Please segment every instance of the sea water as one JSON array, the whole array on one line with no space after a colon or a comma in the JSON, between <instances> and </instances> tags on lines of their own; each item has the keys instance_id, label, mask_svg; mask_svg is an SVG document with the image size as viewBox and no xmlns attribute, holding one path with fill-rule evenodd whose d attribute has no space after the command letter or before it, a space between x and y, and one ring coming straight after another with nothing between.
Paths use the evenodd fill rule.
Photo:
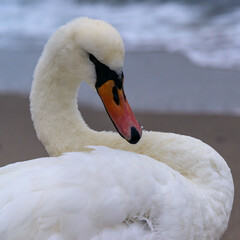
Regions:
<instances>
[{"instance_id":1,"label":"sea water","mask_svg":"<svg viewBox=\"0 0 240 240\"><path fill-rule=\"evenodd\" d=\"M112 0L105 1L89 0L19 0L0 0L0 49L23 50L27 48L41 48L49 37L59 26L76 17L85 16L104 20L110 23L118 29L123 37L127 51L162 51L179 52L185 55L192 61L199 65L223 68L240 69L240 0L196 0L192 1L188 0Z\"/></svg>"}]
</instances>

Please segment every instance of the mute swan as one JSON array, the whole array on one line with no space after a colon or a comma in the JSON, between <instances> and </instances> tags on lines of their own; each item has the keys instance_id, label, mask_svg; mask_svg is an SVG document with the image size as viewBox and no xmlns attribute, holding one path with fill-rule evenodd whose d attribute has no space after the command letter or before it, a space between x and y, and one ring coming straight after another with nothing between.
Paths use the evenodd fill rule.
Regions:
<instances>
[{"instance_id":1,"label":"mute swan","mask_svg":"<svg viewBox=\"0 0 240 240\"><path fill-rule=\"evenodd\" d=\"M210 240L220 239L227 227L233 201L234 186L230 170L221 156L209 146L194 138L170 133L152 132L144 131L140 142L141 129L130 109L123 91L123 75L122 71L124 55L123 42L118 32L110 25L104 22L87 18L81 18L72 21L59 29L50 39L46 45L35 70L33 83L30 97L32 117L38 138L42 141L51 157L42 158L6 166L0 169L0 240L115 240L119 239ZM96 132L88 128L77 109L77 92L81 81L85 81L97 91L101 98L111 119L122 137L112 132Z\"/></svg>"}]
</instances>

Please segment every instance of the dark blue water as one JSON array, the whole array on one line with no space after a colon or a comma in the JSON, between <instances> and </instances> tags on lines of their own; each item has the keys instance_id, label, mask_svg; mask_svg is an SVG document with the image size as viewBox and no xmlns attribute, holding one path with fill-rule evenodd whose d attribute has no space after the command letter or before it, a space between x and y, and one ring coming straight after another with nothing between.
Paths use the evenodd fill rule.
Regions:
<instances>
[{"instance_id":1,"label":"dark blue water","mask_svg":"<svg viewBox=\"0 0 240 240\"><path fill-rule=\"evenodd\" d=\"M117 28L123 37L127 51L152 51L161 50L175 52L179 52L185 55L194 62L201 65L223 68L240 68L240 0L234 0L137 0L110 0L106 1L86 0L0 0L0 48L5 48L13 50L22 51L31 48L41 48L53 31L66 22L74 18L84 16L101 19L109 22Z\"/></svg>"}]
</instances>

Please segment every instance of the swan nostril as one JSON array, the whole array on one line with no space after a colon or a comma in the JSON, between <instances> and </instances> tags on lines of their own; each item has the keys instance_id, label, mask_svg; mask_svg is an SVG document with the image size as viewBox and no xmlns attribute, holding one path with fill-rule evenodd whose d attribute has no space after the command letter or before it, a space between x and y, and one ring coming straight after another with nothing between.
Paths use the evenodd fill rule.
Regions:
<instances>
[{"instance_id":1,"label":"swan nostril","mask_svg":"<svg viewBox=\"0 0 240 240\"><path fill-rule=\"evenodd\" d=\"M116 104L119 105L120 103L120 101L117 88L115 85L112 90L113 96L113 98Z\"/></svg>"},{"instance_id":2,"label":"swan nostril","mask_svg":"<svg viewBox=\"0 0 240 240\"><path fill-rule=\"evenodd\" d=\"M128 142L132 144L135 144L140 140L141 136L140 134L135 127L131 127L131 138Z\"/></svg>"}]
</instances>

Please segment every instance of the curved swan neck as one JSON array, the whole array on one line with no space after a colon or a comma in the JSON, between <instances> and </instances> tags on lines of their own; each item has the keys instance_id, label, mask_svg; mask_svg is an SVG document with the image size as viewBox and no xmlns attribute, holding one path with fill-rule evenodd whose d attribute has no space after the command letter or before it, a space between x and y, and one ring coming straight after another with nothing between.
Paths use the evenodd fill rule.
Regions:
<instances>
[{"instance_id":1,"label":"curved swan neck","mask_svg":"<svg viewBox=\"0 0 240 240\"><path fill-rule=\"evenodd\" d=\"M33 83L30 96L31 114L38 137L45 147L50 156L56 156L69 151L78 151L88 144L89 144L87 138L81 138L81 136L89 136L94 133L86 124L82 118L80 112L78 111L77 96L78 89L81 81L76 81L73 75L67 71L65 71L57 64L53 67L47 53L43 53L35 70Z\"/></svg>"}]
</instances>

